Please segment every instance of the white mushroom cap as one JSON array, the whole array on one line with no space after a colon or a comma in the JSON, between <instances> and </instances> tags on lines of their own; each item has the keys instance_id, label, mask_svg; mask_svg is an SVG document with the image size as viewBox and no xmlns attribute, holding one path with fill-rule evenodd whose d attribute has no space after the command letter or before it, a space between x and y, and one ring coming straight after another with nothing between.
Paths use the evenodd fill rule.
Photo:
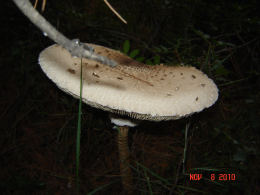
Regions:
<instances>
[{"instance_id":1,"label":"white mushroom cap","mask_svg":"<svg viewBox=\"0 0 260 195\"><path fill-rule=\"evenodd\" d=\"M214 104L218 97L218 89L212 80L208 78L205 74L193 67L187 66L166 66L162 65L150 66L140 63L117 51L97 45L91 44L94 48L96 53L107 57L114 60L119 64L116 67L112 68L92 60L86 59L82 59L83 79L83 89L82 93L83 101L92 106L114 113L127 115L133 118L158 121L163 120L177 119L202 110ZM42 69L49 78L61 89L79 99L80 89L80 72L81 58L73 58L67 50L58 45L54 45L47 48L40 53L39 60Z\"/></svg>"}]
</instances>

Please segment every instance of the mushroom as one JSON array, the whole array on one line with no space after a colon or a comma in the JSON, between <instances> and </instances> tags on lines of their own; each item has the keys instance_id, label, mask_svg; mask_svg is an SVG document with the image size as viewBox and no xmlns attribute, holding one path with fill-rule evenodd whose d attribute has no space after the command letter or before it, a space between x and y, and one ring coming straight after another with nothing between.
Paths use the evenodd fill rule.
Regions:
<instances>
[{"instance_id":1,"label":"mushroom","mask_svg":"<svg viewBox=\"0 0 260 195\"><path fill-rule=\"evenodd\" d=\"M131 182L131 171L128 165L129 151L128 153L127 138L129 127L137 125L136 121L130 119L157 121L178 119L182 117L185 117L209 107L214 104L218 97L218 89L214 82L198 69L190 66L167 66L163 65L149 66L134 60L118 51L94 44L90 44L98 55L105 56L117 62L117 66L113 68L92 60L86 59L82 59L82 69L83 81L82 100L89 105L112 113L111 122L119 126L118 141L120 160L120 168L123 186L126 190L130 190ZM67 50L58 45L52 45L41 52L39 58L39 63L42 69L49 78L62 90L79 99L80 91L79 85L80 75L81 59L77 58L73 58Z\"/></svg>"}]
</instances>

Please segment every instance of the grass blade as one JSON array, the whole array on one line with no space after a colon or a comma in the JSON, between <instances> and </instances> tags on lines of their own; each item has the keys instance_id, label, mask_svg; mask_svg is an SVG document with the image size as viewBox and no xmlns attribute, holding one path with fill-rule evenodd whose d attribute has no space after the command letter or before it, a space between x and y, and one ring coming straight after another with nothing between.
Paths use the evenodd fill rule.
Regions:
<instances>
[{"instance_id":1,"label":"grass blade","mask_svg":"<svg viewBox=\"0 0 260 195\"><path fill-rule=\"evenodd\" d=\"M78 118L77 128L76 145L76 180L77 192L79 192L80 185L79 182L79 172L80 150L80 145L81 129L81 121L82 105L82 59L81 59L80 76L80 97L79 101Z\"/></svg>"}]
</instances>

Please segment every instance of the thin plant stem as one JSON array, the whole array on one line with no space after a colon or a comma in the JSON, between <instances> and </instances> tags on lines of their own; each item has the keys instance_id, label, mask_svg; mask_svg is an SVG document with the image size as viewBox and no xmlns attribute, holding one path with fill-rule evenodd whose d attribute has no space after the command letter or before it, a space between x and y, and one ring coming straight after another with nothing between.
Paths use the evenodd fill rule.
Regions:
<instances>
[{"instance_id":1,"label":"thin plant stem","mask_svg":"<svg viewBox=\"0 0 260 195\"><path fill-rule=\"evenodd\" d=\"M126 24L127 24L127 21L124 19L122 17L110 4L107 0L104 0L105 3L111 10L120 20Z\"/></svg>"},{"instance_id":2,"label":"thin plant stem","mask_svg":"<svg viewBox=\"0 0 260 195\"><path fill-rule=\"evenodd\" d=\"M185 143L183 157L183 174L185 174L186 170L186 156L187 152L188 140L188 131L190 124L190 122L188 122L187 124L186 122L185 133Z\"/></svg>"},{"instance_id":3,"label":"thin plant stem","mask_svg":"<svg viewBox=\"0 0 260 195\"><path fill-rule=\"evenodd\" d=\"M80 185L79 180L79 174L80 158L80 145L81 129L81 122L82 106L82 57L81 59L80 76L80 97L79 101L78 116L77 130L76 145L76 180L77 192L79 192Z\"/></svg>"},{"instance_id":4,"label":"thin plant stem","mask_svg":"<svg viewBox=\"0 0 260 195\"><path fill-rule=\"evenodd\" d=\"M153 195L151 184L150 179L147 174L146 168L145 170L144 168L144 173L147 183L150 195Z\"/></svg>"}]
</instances>

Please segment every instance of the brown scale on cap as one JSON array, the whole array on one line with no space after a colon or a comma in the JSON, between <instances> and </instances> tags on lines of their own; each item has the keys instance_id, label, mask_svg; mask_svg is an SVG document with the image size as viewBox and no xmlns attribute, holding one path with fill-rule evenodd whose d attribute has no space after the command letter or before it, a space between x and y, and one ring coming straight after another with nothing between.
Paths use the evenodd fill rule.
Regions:
<instances>
[{"instance_id":1,"label":"brown scale on cap","mask_svg":"<svg viewBox=\"0 0 260 195\"><path fill-rule=\"evenodd\" d=\"M94 72L93 71L92 75L98 78L100 78L100 76Z\"/></svg>"},{"instance_id":2,"label":"brown scale on cap","mask_svg":"<svg viewBox=\"0 0 260 195\"><path fill-rule=\"evenodd\" d=\"M73 69L68 68L67 71L71 73L71 74L75 74L75 70Z\"/></svg>"}]
</instances>

